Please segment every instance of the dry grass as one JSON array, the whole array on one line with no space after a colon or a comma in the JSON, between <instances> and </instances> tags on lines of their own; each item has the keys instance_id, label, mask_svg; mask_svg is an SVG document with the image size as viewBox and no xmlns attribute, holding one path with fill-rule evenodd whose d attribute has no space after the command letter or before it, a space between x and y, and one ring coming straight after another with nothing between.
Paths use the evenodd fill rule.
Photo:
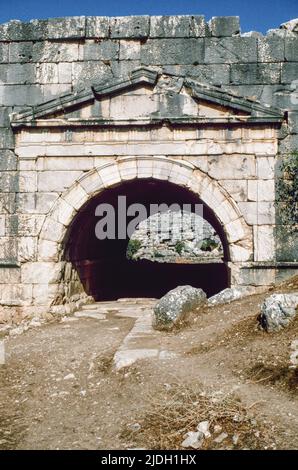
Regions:
<instances>
[{"instance_id":1,"label":"dry grass","mask_svg":"<svg viewBox=\"0 0 298 470\"><path fill-rule=\"evenodd\" d=\"M244 408L235 396L226 396L203 392L199 388L195 390L187 386L174 384L168 387L167 391L162 391L157 395L148 395L145 400L145 411L142 416L137 417L136 421L142 426L138 432L126 428L122 433L122 437L130 440L132 444L156 450L168 449L175 450L182 449L181 443L183 442L185 434L190 431L195 431L199 422L209 420L211 437L205 440L202 449L263 449L274 445L268 431L256 421L249 410ZM213 441L222 432L228 433L228 437L220 444ZM214 431L214 425L220 425L222 429L217 435ZM237 438L237 442L233 441L233 436Z\"/></svg>"},{"instance_id":2,"label":"dry grass","mask_svg":"<svg viewBox=\"0 0 298 470\"><path fill-rule=\"evenodd\" d=\"M276 385L295 395L298 390L298 369L291 369L287 366L279 365L271 366L267 366L262 363L256 363L251 369L246 372L252 384L260 383L265 384Z\"/></svg>"}]
</instances>

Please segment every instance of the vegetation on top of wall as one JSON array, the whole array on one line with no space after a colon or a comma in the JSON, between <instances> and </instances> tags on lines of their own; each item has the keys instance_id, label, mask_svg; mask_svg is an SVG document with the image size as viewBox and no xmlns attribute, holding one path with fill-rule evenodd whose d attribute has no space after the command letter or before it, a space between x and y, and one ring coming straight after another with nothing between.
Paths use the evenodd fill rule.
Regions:
<instances>
[{"instance_id":1,"label":"vegetation on top of wall","mask_svg":"<svg viewBox=\"0 0 298 470\"><path fill-rule=\"evenodd\" d=\"M180 256L182 252L185 248L185 243L181 240L180 240L176 242L175 246L175 250Z\"/></svg>"},{"instance_id":2,"label":"vegetation on top of wall","mask_svg":"<svg viewBox=\"0 0 298 470\"><path fill-rule=\"evenodd\" d=\"M127 248L126 255L127 259L133 260L134 258L134 256L141 247L142 245L141 241L136 239L130 239L128 243Z\"/></svg>"},{"instance_id":3,"label":"vegetation on top of wall","mask_svg":"<svg viewBox=\"0 0 298 470\"><path fill-rule=\"evenodd\" d=\"M292 232L298 232L298 150L286 155L280 166L281 176L277 183L277 202L280 208L280 217L283 224L292 226Z\"/></svg>"}]
</instances>

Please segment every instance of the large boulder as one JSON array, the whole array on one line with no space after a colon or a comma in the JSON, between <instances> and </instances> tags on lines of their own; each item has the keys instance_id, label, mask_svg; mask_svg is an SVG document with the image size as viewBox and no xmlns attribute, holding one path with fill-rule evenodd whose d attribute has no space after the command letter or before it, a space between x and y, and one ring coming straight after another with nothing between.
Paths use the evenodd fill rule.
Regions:
<instances>
[{"instance_id":1,"label":"large boulder","mask_svg":"<svg viewBox=\"0 0 298 470\"><path fill-rule=\"evenodd\" d=\"M273 332L278 331L288 326L297 313L298 301L298 293L277 293L273 294L266 298L261 307L261 312L259 318L260 326L265 330L269 332Z\"/></svg>"},{"instance_id":2,"label":"large boulder","mask_svg":"<svg viewBox=\"0 0 298 470\"><path fill-rule=\"evenodd\" d=\"M241 286L239 287L227 288L221 291L208 299L208 304L214 306L212 305L217 305L231 302L242 298L253 293L254 289L254 288L247 286Z\"/></svg>"},{"instance_id":3,"label":"large boulder","mask_svg":"<svg viewBox=\"0 0 298 470\"><path fill-rule=\"evenodd\" d=\"M170 330L184 322L189 313L196 309L198 307L206 302L206 294L202 289L193 287L188 285L180 286L170 291L158 301L154 308L153 328L160 330Z\"/></svg>"}]
</instances>

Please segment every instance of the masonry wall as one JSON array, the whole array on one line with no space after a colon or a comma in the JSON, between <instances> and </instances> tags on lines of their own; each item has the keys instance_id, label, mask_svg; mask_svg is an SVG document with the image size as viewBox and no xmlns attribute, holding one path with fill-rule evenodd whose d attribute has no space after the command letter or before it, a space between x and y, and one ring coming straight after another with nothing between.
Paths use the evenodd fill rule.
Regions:
<instances>
[{"instance_id":1,"label":"masonry wall","mask_svg":"<svg viewBox=\"0 0 298 470\"><path fill-rule=\"evenodd\" d=\"M30 215L24 209L25 194L37 183L19 177L19 165L14 150L14 137L10 127L9 114L25 108L29 109L42 102L56 97L60 94L80 89L94 82L105 81L117 76L124 75L142 65L174 75L186 75L202 82L209 83L287 110L287 121L279 134L278 153L281 159L287 152L298 149L298 99L295 93L295 82L298 78L298 32L297 21L268 32L266 36L254 32L241 35L238 17L217 17L207 23L203 16L157 17L143 17L121 18L80 17L46 20L37 20L27 23L14 21L0 26L0 286L0 302L6 305L27 297L25 289L20 290L20 263L27 255L19 251L17 237L27 238L30 246L31 235L39 228L30 224ZM290 263L298 259L297 241L289 237L287 228L280 225L277 218L276 244L278 261ZM247 196L243 202L241 190L233 182L234 190L248 211L256 203ZM263 167L264 180L268 179L268 171L278 172L266 159ZM51 194L43 194L44 201L31 201L34 206L51 204ZM14 286L14 292L5 289L7 282Z\"/></svg>"}]
</instances>

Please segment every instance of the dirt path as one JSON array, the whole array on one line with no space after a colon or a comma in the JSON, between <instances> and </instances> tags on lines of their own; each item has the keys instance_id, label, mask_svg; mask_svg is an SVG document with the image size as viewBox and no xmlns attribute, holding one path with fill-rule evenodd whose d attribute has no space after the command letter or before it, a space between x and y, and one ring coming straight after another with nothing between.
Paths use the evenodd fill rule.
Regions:
<instances>
[{"instance_id":1,"label":"dirt path","mask_svg":"<svg viewBox=\"0 0 298 470\"><path fill-rule=\"evenodd\" d=\"M261 301L266 294L253 296L224 306L204 309L193 324L177 333L160 333L154 336L154 343L159 350L169 352L166 356L159 355L136 363L117 372L113 371L113 357L134 325L136 317L142 313L138 304L118 303L116 308L123 312L111 309L104 320L85 318L70 318L65 322L39 327L6 341L7 363L0 371L0 449L122 449L136 446L147 447L147 442L123 432L139 421L152 407L152 400L164 390L178 384L194 389L199 385L204 390L227 395L233 394L249 412L261 422L262 429L268 430L268 442L261 445L273 448L298 448L297 377L288 368L289 343L298 336L298 321L291 328L271 336L257 330L256 316Z\"/></svg>"}]
</instances>

